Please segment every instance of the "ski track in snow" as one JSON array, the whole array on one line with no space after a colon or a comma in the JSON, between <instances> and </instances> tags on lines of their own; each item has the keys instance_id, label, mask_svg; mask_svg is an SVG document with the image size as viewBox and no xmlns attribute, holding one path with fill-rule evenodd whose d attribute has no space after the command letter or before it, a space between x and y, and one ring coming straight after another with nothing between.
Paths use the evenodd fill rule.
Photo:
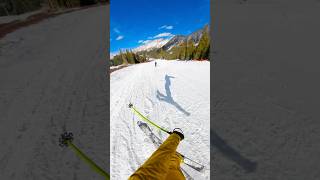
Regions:
<instances>
[{"instance_id":1,"label":"ski track in snow","mask_svg":"<svg viewBox=\"0 0 320 180\"><path fill-rule=\"evenodd\" d=\"M132 66L113 72L110 78L110 123L111 129L110 136L110 159L111 165L110 170L112 179L126 179L154 152L155 148L151 142L139 128L136 123L140 119L127 107L130 101L140 112L148 117L153 121L166 129L171 130L177 127L181 128L185 134L185 138L178 147L178 151L206 166L203 172L200 173L184 165L181 166L195 179L209 179L210 173L210 136L210 62L195 62L156 60L158 64L154 68L154 62L144 63ZM152 127L157 136L165 140L168 135ZM165 99L156 97L161 93ZM175 78L167 78L171 76Z\"/></svg>"}]
</instances>

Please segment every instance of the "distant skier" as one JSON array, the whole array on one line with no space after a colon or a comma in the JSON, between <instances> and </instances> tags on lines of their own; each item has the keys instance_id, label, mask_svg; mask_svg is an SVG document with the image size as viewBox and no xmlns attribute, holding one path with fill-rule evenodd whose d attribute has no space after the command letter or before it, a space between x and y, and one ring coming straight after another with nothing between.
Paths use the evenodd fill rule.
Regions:
<instances>
[{"instance_id":1,"label":"distant skier","mask_svg":"<svg viewBox=\"0 0 320 180\"><path fill-rule=\"evenodd\" d=\"M157 62L155 60L155 68L157 66Z\"/></svg>"},{"instance_id":2,"label":"distant skier","mask_svg":"<svg viewBox=\"0 0 320 180\"><path fill-rule=\"evenodd\" d=\"M140 180L144 179L163 180L185 180L185 177L180 168L180 164L183 159L180 154L176 153L177 146L179 145L180 141L184 139L183 133L176 130L174 130L170 135L149 158L143 165L136 170L129 178L129 180Z\"/></svg>"}]
</instances>

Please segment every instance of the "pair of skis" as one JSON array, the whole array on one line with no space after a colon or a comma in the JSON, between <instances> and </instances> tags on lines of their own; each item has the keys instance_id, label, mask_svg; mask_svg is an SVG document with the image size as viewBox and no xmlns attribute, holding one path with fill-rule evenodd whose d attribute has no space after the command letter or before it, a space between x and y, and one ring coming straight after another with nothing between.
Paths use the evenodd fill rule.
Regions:
<instances>
[{"instance_id":1,"label":"pair of skis","mask_svg":"<svg viewBox=\"0 0 320 180\"><path fill-rule=\"evenodd\" d=\"M150 139L157 149L162 143L162 140L154 134L148 124L149 124L162 131L168 134L172 134L173 133L167 130L153 122L145 116L138 111L133 105L132 103L129 103L129 106L128 106L133 112L135 114L141 118L144 122L140 121L137 122L137 123L140 128ZM177 153L182 156L184 164L197 171L200 172L204 169L204 165L202 165L178 152ZM186 178L186 179L191 180L193 180L193 178L181 167L180 167Z\"/></svg>"},{"instance_id":2,"label":"pair of skis","mask_svg":"<svg viewBox=\"0 0 320 180\"><path fill-rule=\"evenodd\" d=\"M162 143L162 140L154 134L154 133L147 123L151 124L152 125L160 130L169 134L171 134L171 132L159 126L153 122L143 115L130 103L129 106L129 108L133 110L133 112L143 120L146 122L138 121L137 123L140 128L150 139L157 149ZM197 171L200 172L204 169L204 165L202 165L199 163L189 158L178 152L177 153L183 157L183 160L184 164ZM187 179L192 179L186 172L186 171L182 169L182 170L189 178Z\"/></svg>"},{"instance_id":3,"label":"pair of skis","mask_svg":"<svg viewBox=\"0 0 320 180\"><path fill-rule=\"evenodd\" d=\"M145 135L149 137L149 138L152 142L157 149L162 143L162 140L154 134L154 133L151 129L148 124L141 121L138 121L137 123L140 128L145 134ZM183 163L188 166L195 170L200 172L204 169L204 165L200 165L202 164L196 162L182 154L178 152L177 153L183 157Z\"/></svg>"}]
</instances>

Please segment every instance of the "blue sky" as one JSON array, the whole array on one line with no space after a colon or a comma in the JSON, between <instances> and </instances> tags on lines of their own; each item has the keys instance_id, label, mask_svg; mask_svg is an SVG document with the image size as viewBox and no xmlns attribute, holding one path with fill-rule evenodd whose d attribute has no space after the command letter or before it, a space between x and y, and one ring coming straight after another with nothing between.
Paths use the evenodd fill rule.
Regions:
<instances>
[{"instance_id":1,"label":"blue sky","mask_svg":"<svg viewBox=\"0 0 320 180\"><path fill-rule=\"evenodd\" d=\"M167 39L171 35L181 34L185 35L203 27L206 24L210 23L210 0L110 0L110 42L111 48L110 52L113 53L119 51L119 49L132 48L142 45L143 41L162 37Z\"/></svg>"}]
</instances>

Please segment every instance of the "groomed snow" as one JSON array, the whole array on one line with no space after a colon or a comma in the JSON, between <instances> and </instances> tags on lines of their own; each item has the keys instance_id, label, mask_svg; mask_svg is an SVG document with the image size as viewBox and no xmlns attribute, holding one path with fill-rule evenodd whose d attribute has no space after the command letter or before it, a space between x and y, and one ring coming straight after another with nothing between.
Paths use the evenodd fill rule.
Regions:
<instances>
[{"instance_id":1,"label":"groomed snow","mask_svg":"<svg viewBox=\"0 0 320 180\"><path fill-rule=\"evenodd\" d=\"M209 179L210 175L210 106L210 62L206 61L199 62L195 61L186 62L173 60L169 61L165 60L156 60L157 67L154 66L154 62L144 63L131 66L111 73L110 80L110 143L110 171L112 179L126 179L155 151L155 147L137 125L137 121L140 120L128 107L129 102L133 103L140 112L148 117L153 121L166 129L171 130L177 127L181 128L185 134L185 138L179 145L178 150L183 154L201 163L206 166L204 171L200 173L184 165L181 166L195 179ZM164 140L168 137L166 134L152 127L158 136Z\"/></svg>"}]
</instances>

